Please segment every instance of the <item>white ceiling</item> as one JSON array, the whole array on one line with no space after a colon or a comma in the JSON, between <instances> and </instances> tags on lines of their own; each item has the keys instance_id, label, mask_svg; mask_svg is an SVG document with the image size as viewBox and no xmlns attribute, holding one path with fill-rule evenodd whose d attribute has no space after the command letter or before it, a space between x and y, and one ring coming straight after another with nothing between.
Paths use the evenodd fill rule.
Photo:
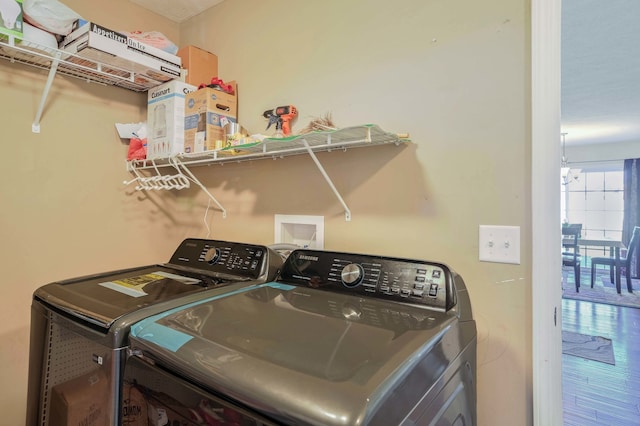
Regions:
<instances>
[{"instance_id":1,"label":"white ceiling","mask_svg":"<svg viewBox=\"0 0 640 426\"><path fill-rule=\"evenodd\" d=\"M178 23L182 22L202 12L207 9L220 3L225 0L130 0L130 2L135 3L143 7L168 18Z\"/></svg>"},{"instance_id":2,"label":"white ceiling","mask_svg":"<svg viewBox=\"0 0 640 426\"><path fill-rule=\"evenodd\" d=\"M562 83L562 132L566 132L566 145L632 141L640 141L640 0L562 0L562 69L561 73Z\"/></svg>"}]
</instances>

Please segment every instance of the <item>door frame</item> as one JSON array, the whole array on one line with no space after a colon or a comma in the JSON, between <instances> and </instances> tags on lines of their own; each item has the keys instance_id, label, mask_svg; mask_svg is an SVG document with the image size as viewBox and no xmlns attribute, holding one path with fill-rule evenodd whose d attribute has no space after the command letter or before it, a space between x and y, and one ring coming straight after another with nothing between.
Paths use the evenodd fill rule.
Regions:
<instances>
[{"instance_id":1,"label":"door frame","mask_svg":"<svg viewBox=\"0 0 640 426\"><path fill-rule=\"evenodd\" d=\"M561 340L562 315L561 262L560 188L559 177L560 170L561 94L560 74L561 66L560 46L561 42L561 0L531 0L531 220L532 266L531 287L532 293L532 379L533 425L559 425L563 423L562 406L562 363Z\"/></svg>"}]
</instances>

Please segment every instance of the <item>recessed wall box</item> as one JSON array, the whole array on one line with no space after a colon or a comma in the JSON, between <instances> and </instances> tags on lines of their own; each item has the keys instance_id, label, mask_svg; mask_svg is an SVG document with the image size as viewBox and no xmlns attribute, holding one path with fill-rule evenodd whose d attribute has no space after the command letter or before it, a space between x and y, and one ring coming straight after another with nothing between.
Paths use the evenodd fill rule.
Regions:
<instances>
[{"instance_id":1,"label":"recessed wall box","mask_svg":"<svg viewBox=\"0 0 640 426\"><path fill-rule=\"evenodd\" d=\"M274 240L276 244L281 243L295 244L303 248L324 249L324 216L296 215L283 215L277 214L275 217L275 236Z\"/></svg>"}]
</instances>

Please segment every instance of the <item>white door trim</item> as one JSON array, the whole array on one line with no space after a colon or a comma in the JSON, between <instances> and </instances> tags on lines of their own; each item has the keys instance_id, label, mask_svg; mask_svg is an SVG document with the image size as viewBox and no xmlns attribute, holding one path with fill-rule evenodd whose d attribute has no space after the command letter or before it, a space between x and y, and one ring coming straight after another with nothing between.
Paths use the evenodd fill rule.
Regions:
<instances>
[{"instance_id":1,"label":"white door trim","mask_svg":"<svg viewBox=\"0 0 640 426\"><path fill-rule=\"evenodd\" d=\"M532 0L531 5L531 121L531 186L532 296L532 344L533 424L542 426L562 425L562 364L561 341L562 315L561 265L560 182L560 112L561 87L560 82L561 0Z\"/></svg>"}]
</instances>

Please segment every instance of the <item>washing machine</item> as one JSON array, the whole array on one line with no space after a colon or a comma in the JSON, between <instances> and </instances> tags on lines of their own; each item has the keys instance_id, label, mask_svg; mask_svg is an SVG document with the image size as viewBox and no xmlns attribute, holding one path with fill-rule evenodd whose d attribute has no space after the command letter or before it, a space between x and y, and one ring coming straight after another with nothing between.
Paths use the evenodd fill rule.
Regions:
<instances>
[{"instance_id":1,"label":"washing machine","mask_svg":"<svg viewBox=\"0 0 640 426\"><path fill-rule=\"evenodd\" d=\"M442 263L359 254L300 249L289 254L277 279L271 282L243 287L149 317L133 325L131 331L131 358L127 363L124 380L135 393L137 406L145 409L151 425L313 425L332 426L355 425L475 425L477 421L476 361L477 331L466 286L462 277Z\"/></svg>"},{"instance_id":2,"label":"washing machine","mask_svg":"<svg viewBox=\"0 0 640 426\"><path fill-rule=\"evenodd\" d=\"M45 285L34 291L31 308L31 318L28 393L26 425L64 425L68 424L107 425L123 425L121 405L122 375L127 356L129 330L131 325L149 316L197 300L273 280L282 266L283 256L268 247L246 243L199 239L186 239L177 248L168 263L150 265L71 279Z\"/></svg>"}]
</instances>

